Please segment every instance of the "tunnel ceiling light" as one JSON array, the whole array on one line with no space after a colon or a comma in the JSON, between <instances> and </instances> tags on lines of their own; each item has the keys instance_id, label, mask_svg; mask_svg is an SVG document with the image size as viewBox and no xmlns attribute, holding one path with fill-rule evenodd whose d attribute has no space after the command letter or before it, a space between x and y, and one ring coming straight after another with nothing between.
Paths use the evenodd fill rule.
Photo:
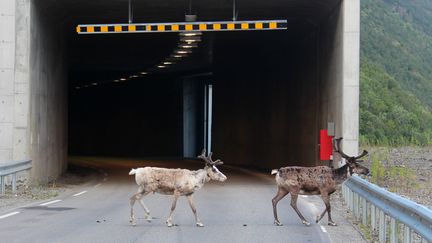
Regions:
<instances>
[{"instance_id":1,"label":"tunnel ceiling light","mask_svg":"<svg viewBox=\"0 0 432 243\"><path fill-rule=\"evenodd\" d=\"M157 65L157 68L163 69L161 68L166 68L166 66L164 65Z\"/></svg>"},{"instance_id":2,"label":"tunnel ceiling light","mask_svg":"<svg viewBox=\"0 0 432 243\"><path fill-rule=\"evenodd\" d=\"M183 36L188 36L186 37L194 36L198 36L203 34L200 32L183 32L178 35Z\"/></svg>"},{"instance_id":3,"label":"tunnel ceiling light","mask_svg":"<svg viewBox=\"0 0 432 243\"><path fill-rule=\"evenodd\" d=\"M126 81L128 79L124 78L120 78L120 81Z\"/></svg>"},{"instance_id":4,"label":"tunnel ceiling light","mask_svg":"<svg viewBox=\"0 0 432 243\"><path fill-rule=\"evenodd\" d=\"M149 73L147 72L140 72L141 75L145 75Z\"/></svg>"},{"instance_id":5,"label":"tunnel ceiling light","mask_svg":"<svg viewBox=\"0 0 432 243\"><path fill-rule=\"evenodd\" d=\"M179 58L186 57L186 55L176 54L172 54L174 55L170 55L174 58Z\"/></svg>"},{"instance_id":6,"label":"tunnel ceiling light","mask_svg":"<svg viewBox=\"0 0 432 243\"><path fill-rule=\"evenodd\" d=\"M164 63L163 61L163 65L171 65L175 63L169 61L165 61Z\"/></svg>"},{"instance_id":7,"label":"tunnel ceiling light","mask_svg":"<svg viewBox=\"0 0 432 243\"><path fill-rule=\"evenodd\" d=\"M189 44L194 43L200 42L201 40L202 39L198 36L192 36L190 37L181 37L180 40L181 42L185 42Z\"/></svg>"},{"instance_id":8,"label":"tunnel ceiling light","mask_svg":"<svg viewBox=\"0 0 432 243\"><path fill-rule=\"evenodd\" d=\"M99 84L95 82L91 84L94 86L97 86Z\"/></svg>"},{"instance_id":9,"label":"tunnel ceiling light","mask_svg":"<svg viewBox=\"0 0 432 243\"><path fill-rule=\"evenodd\" d=\"M192 53L191 50L185 49L176 49L174 52L178 54L187 54Z\"/></svg>"},{"instance_id":10,"label":"tunnel ceiling light","mask_svg":"<svg viewBox=\"0 0 432 243\"><path fill-rule=\"evenodd\" d=\"M193 48L197 47L197 45L195 44L190 43L192 44L180 44L179 47L182 48Z\"/></svg>"},{"instance_id":11,"label":"tunnel ceiling light","mask_svg":"<svg viewBox=\"0 0 432 243\"><path fill-rule=\"evenodd\" d=\"M256 20L254 21L223 21L201 22L185 22L163 23L141 23L119 24L84 24L76 26L76 32L79 34L94 34L125 33L150 33L173 32L188 33L195 32L197 33L207 31L207 32L214 31L240 31L263 30L287 30L287 20Z\"/></svg>"}]
</instances>

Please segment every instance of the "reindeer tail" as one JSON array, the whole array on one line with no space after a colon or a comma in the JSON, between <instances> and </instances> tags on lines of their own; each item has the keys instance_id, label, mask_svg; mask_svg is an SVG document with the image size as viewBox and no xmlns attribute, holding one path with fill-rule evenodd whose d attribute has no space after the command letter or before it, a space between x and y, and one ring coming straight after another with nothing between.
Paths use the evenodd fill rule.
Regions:
<instances>
[{"instance_id":1,"label":"reindeer tail","mask_svg":"<svg viewBox=\"0 0 432 243\"><path fill-rule=\"evenodd\" d=\"M136 174L137 170L138 169L131 169L131 172L130 170L129 175L133 175Z\"/></svg>"},{"instance_id":2,"label":"reindeer tail","mask_svg":"<svg viewBox=\"0 0 432 243\"><path fill-rule=\"evenodd\" d=\"M274 169L271 171L271 175L277 174L279 171L279 169Z\"/></svg>"}]
</instances>

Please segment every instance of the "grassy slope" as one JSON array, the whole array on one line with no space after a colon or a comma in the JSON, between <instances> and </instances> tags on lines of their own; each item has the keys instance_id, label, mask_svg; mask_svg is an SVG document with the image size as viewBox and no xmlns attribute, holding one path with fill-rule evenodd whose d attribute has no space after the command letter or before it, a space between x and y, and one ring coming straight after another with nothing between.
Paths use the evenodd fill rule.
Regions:
<instances>
[{"instance_id":1,"label":"grassy slope","mask_svg":"<svg viewBox=\"0 0 432 243\"><path fill-rule=\"evenodd\" d=\"M431 110L432 102L432 27L427 23L432 23L432 1L404 1L403 4L393 0L362 0L361 21L361 77L360 131L362 143L395 145L412 144L430 144L432 140L432 115Z\"/></svg>"}]
</instances>

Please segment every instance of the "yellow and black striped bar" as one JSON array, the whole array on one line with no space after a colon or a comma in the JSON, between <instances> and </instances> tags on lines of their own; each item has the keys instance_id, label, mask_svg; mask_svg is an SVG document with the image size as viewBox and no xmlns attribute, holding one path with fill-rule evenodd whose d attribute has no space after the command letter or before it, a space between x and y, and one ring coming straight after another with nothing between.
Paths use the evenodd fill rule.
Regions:
<instances>
[{"instance_id":1,"label":"yellow and black striped bar","mask_svg":"<svg viewBox=\"0 0 432 243\"><path fill-rule=\"evenodd\" d=\"M187 32L224 31L240 31L263 30L283 30L287 29L287 20L258 20L256 21L228 21L206 22L187 22L165 23L146 23L124 24L105 24L83 25L79 25L75 28L78 34L95 34L118 33L143 33L166 32Z\"/></svg>"}]
</instances>

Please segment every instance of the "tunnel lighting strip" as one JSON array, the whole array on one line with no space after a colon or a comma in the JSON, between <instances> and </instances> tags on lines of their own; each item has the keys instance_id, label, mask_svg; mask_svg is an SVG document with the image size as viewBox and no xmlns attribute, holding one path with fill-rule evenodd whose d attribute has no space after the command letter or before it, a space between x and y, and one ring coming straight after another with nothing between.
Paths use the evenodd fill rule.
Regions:
<instances>
[{"instance_id":1,"label":"tunnel lighting strip","mask_svg":"<svg viewBox=\"0 0 432 243\"><path fill-rule=\"evenodd\" d=\"M238 31L261 30L283 30L287 29L287 20L258 20L256 21L228 21L206 22L187 22L165 23L147 23L125 24L106 24L84 25L79 25L75 28L78 34L95 34L118 33L142 33L165 32L173 32L218 31Z\"/></svg>"}]
</instances>

